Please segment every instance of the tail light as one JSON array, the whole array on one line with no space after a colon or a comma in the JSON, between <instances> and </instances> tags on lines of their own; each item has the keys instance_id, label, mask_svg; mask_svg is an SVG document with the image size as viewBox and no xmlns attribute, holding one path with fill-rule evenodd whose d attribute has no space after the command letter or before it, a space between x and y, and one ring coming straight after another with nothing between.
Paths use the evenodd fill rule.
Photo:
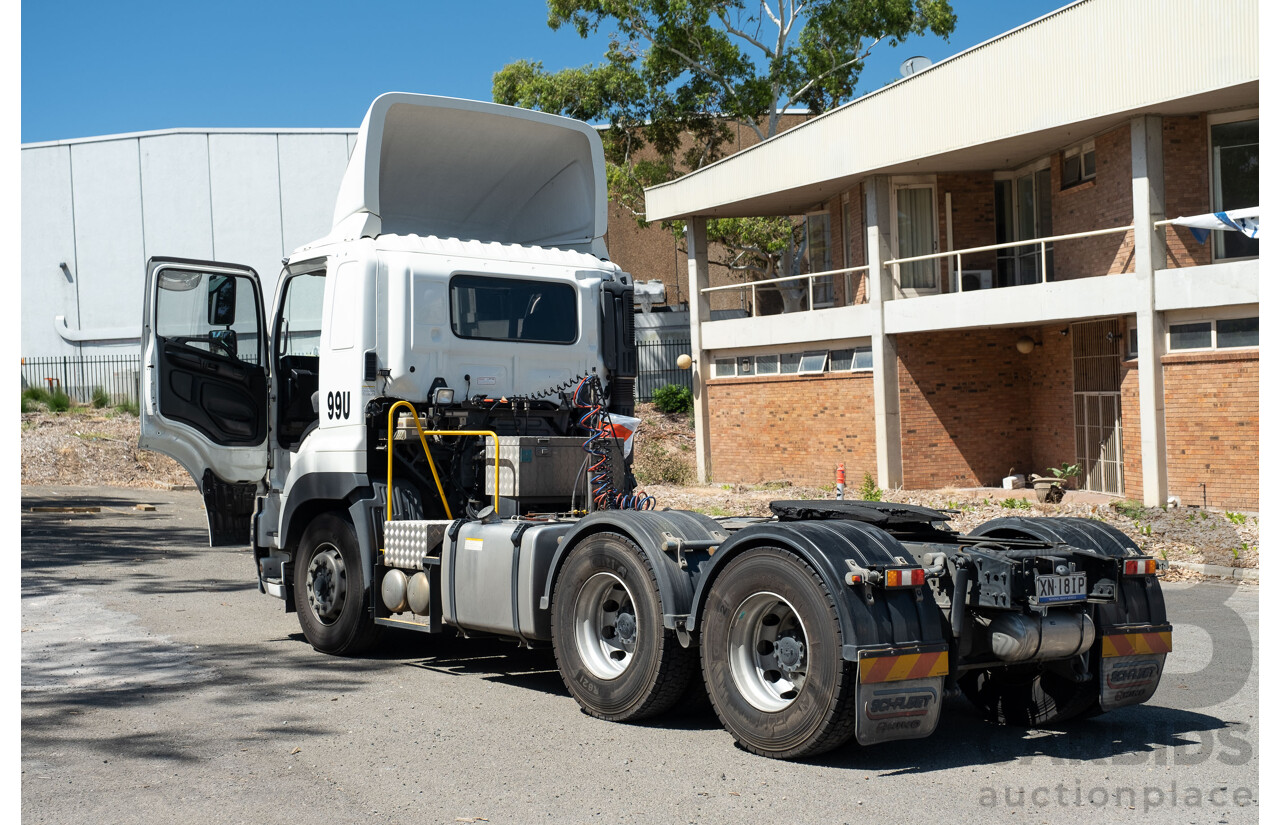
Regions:
<instances>
[{"instance_id":1,"label":"tail light","mask_svg":"<svg viewBox=\"0 0 1280 825\"><path fill-rule=\"evenodd\" d=\"M905 569L891 569L884 571L884 587L888 588L911 587L923 586L925 582L925 571L921 568L909 568Z\"/></svg>"},{"instance_id":2,"label":"tail light","mask_svg":"<svg viewBox=\"0 0 1280 825\"><path fill-rule=\"evenodd\" d=\"M1130 559L1124 561L1124 568L1123 573L1127 576L1156 574L1157 568L1157 563L1155 559Z\"/></svg>"}]
</instances>

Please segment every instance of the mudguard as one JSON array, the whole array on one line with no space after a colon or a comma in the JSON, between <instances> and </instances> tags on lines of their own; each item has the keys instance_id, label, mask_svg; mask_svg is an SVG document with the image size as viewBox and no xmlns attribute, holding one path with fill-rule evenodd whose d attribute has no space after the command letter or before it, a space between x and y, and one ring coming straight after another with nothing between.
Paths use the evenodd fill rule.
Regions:
<instances>
[{"instance_id":1,"label":"mudguard","mask_svg":"<svg viewBox=\"0 0 1280 825\"><path fill-rule=\"evenodd\" d=\"M855 736L864 745L893 740L928 737L935 729L940 715L944 679L949 669L948 648L943 635L941 615L929 588L881 589L868 584L846 584L850 563L859 568L898 567L912 563L912 557L896 538L878 527L851 520L779 521L745 528L721 545L703 568L686 626L689 633L697 629L711 586L725 565L744 551L757 547L781 547L798 554L820 576L835 604L843 638L842 658L857 665Z\"/></svg>"},{"instance_id":2,"label":"mudguard","mask_svg":"<svg viewBox=\"0 0 1280 825\"><path fill-rule=\"evenodd\" d=\"M669 629L679 629L692 601L694 571L691 565L683 568L673 555L661 549L668 537L689 541L719 541L725 539L726 533L718 522L700 513L673 510L651 511L612 510L593 513L581 520L563 539L552 560L540 606L540 610L549 610L556 580L567 556L581 540L594 533L613 532L625 536L634 542L648 561L657 580L664 625Z\"/></svg>"},{"instance_id":3,"label":"mudguard","mask_svg":"<svg viewBox=\"0 0 1280 825\"><path fill-rule=\"evenodd\" d=\"M779 522L750 526L736 533L716 550L708 563L704 564L685 627L691 632L696 630L712 582L725 564L742 551L759 546L783 547L797 553L817 572L834 598L844 639L856 641L844 644L843 659L857 662L860 648L907 645L927 645L944 644L939 611L929 589L879 590L866 585L847 586L844 576L850 571L849 562L860 568L910 565L912 557L896 538L876 527L849 520L826 520L822 521Z\"/></svg>"}]
</instances>

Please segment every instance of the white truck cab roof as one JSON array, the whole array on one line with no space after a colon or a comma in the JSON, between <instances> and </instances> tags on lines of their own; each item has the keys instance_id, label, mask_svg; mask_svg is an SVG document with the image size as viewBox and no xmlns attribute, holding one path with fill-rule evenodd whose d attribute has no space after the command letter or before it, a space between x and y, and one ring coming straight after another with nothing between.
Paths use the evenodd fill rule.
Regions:
<instances>
[{"instance_id":1,"label":"white truck cab roof","mask_svg":"<svg viewBox=\"0 0 1280 825\"><path fill-rule=\"evenodd\" d=\"M578 121L516 107L437 96L392 92L376 97L365 116L339 190L331 234L313 245L384 235L413 235L572 250L606 258L607 203L605 165L601 140L593 128Z\"/></svg>"}]
</instances>

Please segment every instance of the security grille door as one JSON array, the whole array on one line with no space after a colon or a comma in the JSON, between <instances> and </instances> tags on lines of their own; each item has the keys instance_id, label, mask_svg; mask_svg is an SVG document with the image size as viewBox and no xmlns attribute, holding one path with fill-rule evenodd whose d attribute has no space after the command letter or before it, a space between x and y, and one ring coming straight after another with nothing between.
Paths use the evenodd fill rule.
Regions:
<instances>
[{"instance_id":1,"label":"security grille door","mask_svg":"<svg viewBox=\"0 0 1280 825\"><path fill-rule=\"evenodd\" d=\"M1076 459L1082 470L1082 487L1087 490L1116 495L1123 495L1122 431L1120 393L1122 330L1118 320L1078 323L1072 326Z\"/></svg>"}]
</instances>

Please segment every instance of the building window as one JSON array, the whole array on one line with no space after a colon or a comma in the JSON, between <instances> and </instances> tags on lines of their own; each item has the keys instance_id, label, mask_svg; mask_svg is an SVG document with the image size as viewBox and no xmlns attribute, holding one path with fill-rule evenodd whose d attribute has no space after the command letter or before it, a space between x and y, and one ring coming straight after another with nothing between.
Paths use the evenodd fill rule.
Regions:
<instances>
[{"instance_id":1,"label":"building window","mask_svg":"<svg viewBox=\"0 0 1280 825\"><path fill-rule=\"evenodd\" d=\"M1259 206L1259 164L1260 160L1258 119L1251 119L1211 125L1211 146L1212 202L1214 211L1224 211ZM1249 238L1240 232L1214 232L1214 256L1216 260L1257 257L1259 253L1259 239Z\"/></svg>"},{"instance_id":2,"label":"building window","mask_svg":"<svg viewBox=\"0 0 1280 825\"><path fill-rule=\"evenodd\" d=\"M937 253L937 228L936 187L930 178L926 183L923 178L895 178L892 191L891 213L896 216L893 239L893 253L896 258L910 258ZM939 272L937 258L897 264L898 286L907 297L938 292Z\"/></svg>"},{"instance_id":3,"label":"building window","mask_svg":"<svg viewBox=\"0 0 1280 825\"><path fill-rule=\"evenodd\" d=\"M1259 343L1259 320L1256 316L1252 318L1230 319L1216 321L1216 348L1220 349L1242 347L1257 347Z\"/></svg>"},{"instance_id":4,"label":"building window","mask_svg":"<svg viewBox=\"0 0 1280 825\"><path fill-rule=\"evenodd\" d=\"M807 214L805 218L806 250L805 259L808 274L833 270L831 242L831 215L826 212ZM812 294L813 304L811 308L834 306L834 285L832 276L828 275L813 280Z\"/></svg>"},{"instance_id":5,"label":"building window","mask_svg":"<svg viewBox=\"0 0 1280 825\"><path fill-rule=\"evenodd\" d=\"M996 243L1000 244L1053 236L1051 177L1049 157L1016 171L996 173L995 193ZM996 285L1001 287L1030 284L1053 280L1053 245L1047 243L1042 267L1040 244L1025 245L997 250ZM965 290L982 287L980 279L971 287L966 277Z\"/></svg>"},{"instance_id":6,"label":"building window","mask_svg":"<svg viewBox=\"0 0 1280 825\"><path fill-rule=\"evenodd\" d=\"M859 347L848 349L831 351L830 365L830 372L863 371L872 369L871 347Z\"/></svg>"},{"instance_id":7,"label":"building window","mask_svg":"<svg viewBox=\"0 0 1280 825\"><path fill-rule=\"evenodd\" d=\"M798 372L801 374L818 374L825 371L828 352L824 351L806 351L801 358Z\"/></svg>"},{"instance_id":8,"label":"building window","mask_svg":"<svg viewBox=\"0 0 1280 825\"><path fill-rule=\"evenodd\" d=\"M1259 346L1259 320L1256 316L1251 318L1225 319L1169 325L1169 350L1220 349L1255 347Z\"/></svg>"},{"instance_id":9,"label":"building window","mask_svg":"<svg viewBox=\"0 0 1280 825\"><path fill-rule=\"evenodd\" d=\"M1136 327L1131 326L1128 330L1127 338L1128 346L1126 355L1128 359L1133 359L1137 357L1138 353L1138 331Z\"/></svg>"},{"instance_id":10,"label":"building window","mask_svg":"<svg viewBox=\"0 0 1280 825\"><path fill-rule=\"evenodd\" d=\"M1094 179L1096 175L1096 161L1094 141L1090 140L1079 145L1068 148L1063 153L1061 188L1065 189Z\"/></svg>"},{"instance_id":11,"label":"building window","mask_svg":"<svg viewBox=\"0 0 1280 825\"><path fill-rule=\"evenodd\" d=\"M1197 323L1171 325L1169 329L1169 350L1198 349L1207 349L1212 347L1212 322L1199 322Z\"/></svg>"},{"instance_id":12,"label":"building window","mask_svg":"<svg viewBox=\"0 0 1280 825\"><path fill-rule=\"evenodd\" d=\"M870 345L832 351L814 350L801 352L775 353L716 358L714 362L713 378L744 377L755 375L812 375L828 373L872 371L872 354Z\"/></svg>"}]
</instances>

